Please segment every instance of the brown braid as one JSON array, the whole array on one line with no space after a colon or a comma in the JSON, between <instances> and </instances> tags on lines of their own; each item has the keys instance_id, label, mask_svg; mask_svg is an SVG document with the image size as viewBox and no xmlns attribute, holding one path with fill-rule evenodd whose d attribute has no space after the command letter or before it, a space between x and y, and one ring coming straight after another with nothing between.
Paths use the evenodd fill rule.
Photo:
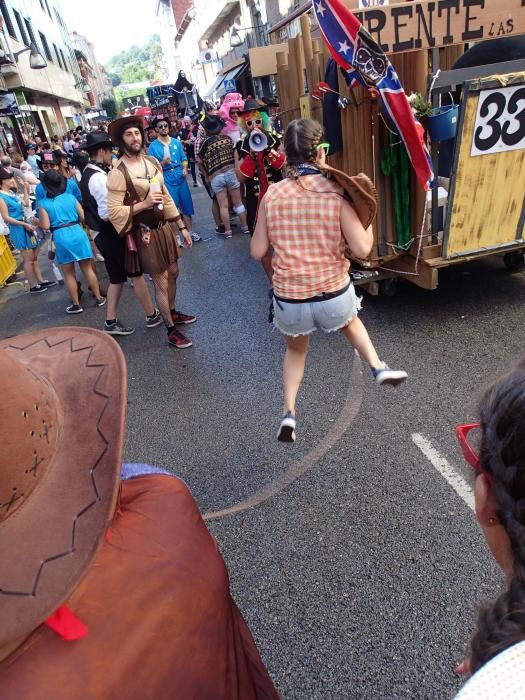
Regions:
<instances>
[{"instance_id":1,"label":"brown braid","mask_svg":"<svg viewBox=\"0 0 525 700\"><path fill-rule=\"evenodd\" d=\"M317 146L322 142L324 134L323 127L317 121L309 119L296 119L289 124L286 130L284 138L284 148L286 156L286 167L288 176L294 178L303 189L307 189L302 182L296 166L302 163L311 163L321 171L324 167L317 162Z\"/></svg>"},{"instance_id":2,"label":"brown braid","mask_svg":"<svg viewBox=\"0 0 525 700\"><path fill-rule=\"evenodd\" d=\"M492 474L492 495L499 509L499 519L506 531L510 541L513 557L512 580L508 589L491 605L486 606L479 614L477 631L471 642L471 665L474 672L501 651L525 639L525 392L525 367L522 366L494 385L485 395L480 404L482 435L480 459L485 469Z\"/></svg>"}]
</instances>

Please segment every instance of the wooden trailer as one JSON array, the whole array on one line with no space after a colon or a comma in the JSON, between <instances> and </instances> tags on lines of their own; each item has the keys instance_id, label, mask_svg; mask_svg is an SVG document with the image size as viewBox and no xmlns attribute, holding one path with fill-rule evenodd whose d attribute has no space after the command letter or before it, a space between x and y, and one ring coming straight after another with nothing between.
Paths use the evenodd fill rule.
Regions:
<instances>
[{"instance_id":1,"label":"wooden trailer","mask_svg":"<svg viewBox=\"0 0 525 700\"><path fill-rule=\"evenodd\" d=\"M374 247L368 259L353 261L362 270L360 283L378 282L385 293L393 293L397 276L429 290L437 288L440 268L496 253L502 254L509 269L518 269L523 263L525 206L525 59L459 70L450 70L470 42L525 34L525 3L520 0L430 0L397 2L368 9L359 9L359 0L343 0L388 54L407 93L428 94L433 106L438 109L443 95L462 88L456 145L450 160L450 177L440 178L440 187L426 194L412 172L392 175L391 164L403 157L404 150L376 99L362 87L348 88L340 72L338 92L348 98L348 105L340 111L344 149L327 159L332 166L351 174L364 172L374 181L379 197L378 213L374 222ZM323 104L311 96L324 76L329 54L312 13L306 5L303 13L290 24L288 36L296 34L283 43L283 26L271 34L276 50L278 93L284 125L301 115L323 121ZM437 174L440 143L429 143ZM400 234L404 217L403 238Z\"/></svg>"}]
</instances>

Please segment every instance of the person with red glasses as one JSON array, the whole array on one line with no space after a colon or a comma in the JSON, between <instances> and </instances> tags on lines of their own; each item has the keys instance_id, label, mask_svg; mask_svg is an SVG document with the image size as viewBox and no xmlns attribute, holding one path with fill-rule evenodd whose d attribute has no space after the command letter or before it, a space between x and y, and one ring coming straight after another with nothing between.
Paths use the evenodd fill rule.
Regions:
<instances>
[{"instance_id":1,"label":"person with red glasses","mask_svg":"<svg viewBox=\"0 0 525 700\"><path fill-rule=\"evenodd\" d=\"M476 515L491 553L506 577L506 588L492 604L484 605L478 616L477 629L471 641L469 658L458 667L457 672L475 674L457 695L456 700L483 698L511 700L524 697L525 675L525 362L516 369L495 383L485 394L479 406L480 423L457 426L456 433L466 459L475 473L474 497Z\"/></svg>"}]
</instances>

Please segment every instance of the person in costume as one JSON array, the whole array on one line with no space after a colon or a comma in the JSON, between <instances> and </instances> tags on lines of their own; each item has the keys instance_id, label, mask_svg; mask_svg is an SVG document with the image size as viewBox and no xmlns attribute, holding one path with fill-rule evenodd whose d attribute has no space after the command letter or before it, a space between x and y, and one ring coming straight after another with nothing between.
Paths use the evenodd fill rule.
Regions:
<instances>
[{"instance_id":1,"label":"person in costume","mask_svg":"<svg viewBox=\"0 0 525 700\"><path fill-rule=\"evenodd\" d=\"M64 280L71 298L71 303L66 309L67 314L78 314L83 312L79 297L79 291L74 264L78 264L85 279L95 298L97 307L105 306L106 300L100 292L98 280L92 265L93 256L89 236L81 225L84 219L84 213L82 207L77 200L67 189L67 179L56 170L49 170L44 175L41 181L47 195L41 199L39 205L39 220L41 228L47 231L51 231L53 247L55 251L56 261L60 265Z\"/></svg>"},{"instance_id":2,"label":"person in costume","mask_svg":"<svg viewBox=\"0 0 525 700\"><path fill-rule=\"evenodd\" d=\"M240 93L227 93L224 97L223 101L218 111L218 113L224 122L223 133L229 136L235 145L241 137L241 133L238 121L240 113L244 107L244 100Z\"/></svg>"},{"instance_id":3,"label":"person in costume","mask_svg":"<svg viewBox=\"0 0 525 700\"><path fill-rule=\"evenodd\" d=\"M185 72L181 70L178 75L177 80L174 85L172 91L175 95L177 102L177 113L181 118L187 115L191 117L200 112L203 102L197 91L196 86L187 79Z\"/></svg>"},{"instance_id":4,"label":"person in costume","mask_svg":"<svg viewBox=\"0 0 525 700\"><path fill-rule=\"evenodd\" d=\"M179 271L177 233L181 234L188 247L193 244L188 230L164 183L163 170L157 159L143 154L144 124L142 116L134 115L115 120L108 126L108 134L113 143L117 144L122 155L108 175L107 182L109 219L119 234L126 238L126 274L142 272L150 274L154 284L157 304L166 325L168 343L178 349L184 349L192 346L192 342L178 330L176 326L192 324L196 321L196 317L176 310L175 301Z\"/></svg>"},{"instance_id":5,"label":"person in costume","mask_svg":"<svg viewBox=\"0 0 525 700\"><path fill-rule=\"evenodd\" d=\"M24 271L29 287L30 294L34 294L46 292L48 287L56 285L56 282L50 282L44 279L41 272L38 257L39 242L35 233L36 229L35 225L26 219L24 212L24 206L17 194L17 186L13 174L0 167L0 215L8 227L9 231L9 236L14 247L22 254ZM25 190L23 197L24 204L29 207L29 185L24 182L23 186Z\"/></svg>"},{"instance_id":6,"label":"person in costume","mask_svg":"<svg viewBox=\"0 0 525 700\"><path fill-rule=\"evenodd\" d=\"M283 155L279 152L280 140L271 130L267 109L254 99L248 99L245 103L244 108L240 113L240 124L245 134L236 145L236 166L239 180L245 184L245 197L248 225L252 234L255 228L259 205L270 184L282 181L282 170L285 160ZM262 150L253 151L250 139L254 133L259 133L266 141L266 147ZM269 252L260 260L271 283L272 276L271 253Z\"/></svg>"},{"instance_id":7,"label":"person in costume","mask_svg":"<svg viewBox=\"0 0 525 700\"><path fill-rule=\"evenodd\" d=\"M207 137L206 132L202 124L206 115L211 116L218 116L218 111L214 104L208 102L204 104L205 111L201 117L197 130L195 144L195 151L196 161L199 165L199 170L203 184L212 202L211 210L215 225L215 231L220 234L224 234L225 228L221 222L220 211L216 195L211 188L205 173L200 163L200 150L202 143Z\"/></svg>"},{"instance_id":8,"label":"person in costume","mask_svg":"<svg viewBox=\"0 0 525 700\"><path fill-rule=\"evenodd\" d=\"M152 465L123 463L127 401L127 374L124 356L115 340L98 330L72 327L46 329L0 341L0 423L3 428L0 486L0 684L2 700L192 700L280 700L249 629L231 594L227 568L186 484L171 472Z\"/></svg>"},{"instance_id":9,"label":"person in costume","mask_svg":"<svg viewBox=\"0 0 525 700\"><path fill-rule=\"evenodd\" d=\"M194 187L198 187L196 168L195 143L197 131L197 126L190 116L185 116L183 120L183 126L180 134L180 138L187 156Z\"/></svg>"},{"instance_id":10,"label":"person in costume","mask_svg":"<svg viewBox=\"0 0 525 700\"><path fill-rule=\"evenodd\" d=\"M59 171L61 159L60 153L47 150L41 152L39 157L40 177L41 181L46 172L50 170L55 170ZM67 178L66 183L67 191L75 197L80 204L82 204L82 196L76 180L73 178ZM35 189L35 209L38 211L40 200L46 196L46 192L41 182Z\"/></svg>"},{"instance_id":11,"label":"person in costume","mask_svg":"<svg viewBox=\"0 0 525 700\"><path fill-rule=\"evenodd\" d=\"M198 242L202 238L192 229L192 217L194 213L194 208L190 190L186 181L188 164L188 160L180 140L170 135L171 122L166 117L158 116L152 123L157 133L157 139L149 145L147 151L149 155L157 159L162 167L166 186L177 208L182 214L193 241Z\"/></svg>"},{"instance_id":12,"label":"person in costume","mask_svg":"<svg viewBox=\"0 0 525 700\"><path fill-rule=\"evenodd\" d=\"M366 176L349 177L340 172L348 191L338 182L326 177L326 173L337 173L324 164L326 144L322 144L323 128L315 120L299 119L288 124L284 139L284 145L289 173L286 179L270 185L260 206L257 223L251 246L252 257L260 261L272 246L274 326L284 335L287 346L284 359L283 378L284 391L283 414L277 437L281 442L294 442L296 435L296 399L304 372L310 334L319 326L326 334L340 330L368 364L377 383L396 385L408 377L405 371L391 369L380 359L358 314L360 306L349 276L350 263L345 254L345 242L356 257L367 258L373 244L372 221L376 212L376 202L372 185Z\"/></svg>"},{"instance_id":13,"label":"person in costume","mask_svg":"<svg viewBox=\"0 0 525 700\"><path fill-rule=\"evenodd\" d=\"M107 182L108 174L111 168L113 144L107 132L98 130L87 134L85 146L89 159L83 171L80 186L83 197L86 223L97 247L102 253L110 284L107 293L106 319L103 328L106 333L113 335L130 335L134 330L118 320L117 312L124 284L128 277L125 267L126 242L118 233L109 220ZM146 326L151 329L162 323L161 312L154 308L143 274L140 270L130 275L133 280L133 291L140 303L146 315Z\"/></svg>"},{"instance_id":14,"label":"person in costume","mask_svg":"<svg viewBox=\"0 0 525 700\"><path fill-rule=\"evenodd\" d=\"M240 195L240 184L235 173L234 146L231 138L223 132L224 121L218 116L207 115L202 123L208 137L202 142L199 153L199 157L203 170L218 201L224 233L224 238L232 238L228 194L231 199L234 211L239 217L242 233L250 233L247 224L246 210Z\"/></svg>"}]
</instances>

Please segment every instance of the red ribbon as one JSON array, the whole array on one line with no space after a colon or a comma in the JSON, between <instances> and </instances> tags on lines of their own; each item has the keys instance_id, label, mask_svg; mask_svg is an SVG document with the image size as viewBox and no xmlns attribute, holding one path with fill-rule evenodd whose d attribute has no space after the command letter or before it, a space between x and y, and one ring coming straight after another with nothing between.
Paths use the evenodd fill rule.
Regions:
<instances>
[{"instance_id":1,"label":"red ribbon","mask_svg":"<svg viewBox=\"0 0 525 700\"><path fill-rule=\"evenodd\" d=\"M84 637L88 634L88 628L66 605L62 605L45 620L45 624L62 638L67 641L75 641Z\"/></svg>"}]
</instances>

